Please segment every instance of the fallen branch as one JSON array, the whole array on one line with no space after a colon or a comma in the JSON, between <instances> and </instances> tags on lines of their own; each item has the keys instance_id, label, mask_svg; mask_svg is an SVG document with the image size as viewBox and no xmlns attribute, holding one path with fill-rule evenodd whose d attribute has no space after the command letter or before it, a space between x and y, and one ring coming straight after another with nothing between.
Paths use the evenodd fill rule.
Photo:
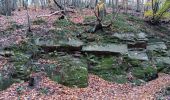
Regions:
<instances>
[{"instance_id":1,"label":"fallen branch","mask_svg":"<svg viewBox=\"0 0 170 100\"><path fill-rule=\"evenodd\" d=\"M35 16L38 18L43 17L50 17L54 15L60 14L63 15L62 11L63 12L65 11L63 10L59 10L61 11L56 11L53 13L46 15ZM65 12L69 12L74 13L76 12L72 10L68 10Z\"/></svg>"},{"instance_id":2,"label":"fallen branch","mask_svg":"<svg viewBox=\"0 0 170 100\"><path fill-rule=\"evenodd\" d=\"M62 12L63 11L65 10L60 10L62 11L56 11L53 13L46 15L35 16L39 18L40 17L50 17L50 16L58 14Z\"/></svg>"},{"instance_id":3,"label":"fallen branch","mask_svg":"<svg viewBox=\"0 0 170 100\"><path fill-rule=\"evenodd\" d=\"M39 18L39 17L51 17L52 15L61 14L61 18L63 18L64 19L65 17L64 16L66 16L66 14L67 12L75 13L75 11L73 9L70 9L70 8L66 8L59 4L56 0L53 0L54 2L60 10L60 11L57 11L51 14L48 14L48 15L40 15L40 16L37 16ZM59 18L59 19L61 19ZM64 18L63 17L64 17Z\"/></svg>"}]
</instances>

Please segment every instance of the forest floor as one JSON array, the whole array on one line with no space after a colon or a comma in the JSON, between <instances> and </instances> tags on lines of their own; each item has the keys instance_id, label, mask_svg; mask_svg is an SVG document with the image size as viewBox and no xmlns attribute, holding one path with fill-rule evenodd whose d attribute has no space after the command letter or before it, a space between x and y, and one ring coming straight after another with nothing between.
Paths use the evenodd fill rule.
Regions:
<instances>
[{"instance_id":1,"label":"forest floor","mask_svg":"<svg viewBox=\"0 0 170 100\"><path fill-rule=\"evenodd\" d=\"M19 83L15 83L13 84L8 88L7 89L0 92L0 100L48 100L46 99L53 100L114 100L154 100L156 97L157 92L159 92L164 88L170 85L170 75L162 73L160 73L158 78L140 86L134 86L130 83L120 84L113 82L109 82L96 75L90 74L89 75L88 83L88 87L84 88L70 88L57 83L48 78L47 76L41 73L37 73L37 74L41 74L41 77L37 87L34 88L28 87L28 82ZM14 16L6 18L5 16L0 16L0 32L5 31L11 24L11 22L16 22L21 25L27 26L27 20L26 11L24 10L19 12L14 12ZM1 47L10 45L14 43L19 44L21 41L26 40L26 33L24 33L26 29L20 29L20 28L13 31L12 34L3 35L0 37L0 41ZM39 30L39 28L44 29L43 31L45 32L51 29L54 29L53 23L56 19L59 16L55 15L54 15L50 17L46 17L42 18L48 23L45 25L33 25L32 27L33 31ZM87 9L80 12L82 13L70 15L71 19L74 23L81 23L84 21L83 17L86 16L92 16L94 15L92 11ZM36 18L36 16L40 15L49 14L50 10L41 10L37 11L30 11L30 16L31 20L37 19ZM6 58L0 56L0 70L7 62ZM162 32L158 32L159 35L163 35L160 33ZM169 100L170 98L167 97L167 100ZM166 35L164 34L163 34L164 37ZM108 12L110 12L109 9Z\"/></svg>"},{"instance_id":2,"label":"forest floor","mask_svg":"<svg viewBox=\"0 0 170 100\"><path fill-rule=\"evenodd\" d=\"M88 87L84 88L69 88L62 85L56 83L48 78L44 76L40 76L42 77L42 79L39 84L40 86L36 88L33 89L28 87L28 83L27 82L14 84L9 88L5 90L0 93L0 99L3 100L19 100L17 99L23 100L27 99L38 100L48 100L46 99L53 100L101 100L154 100L155 98L155 94L160 91L161 91L161 89L169 85L170 83L170 75L162 74L158 75L160 77L155 80L151 81L146 84L141 86L133 87L129 84L119 84L111 82L106 81L102 79L95 75L90 74L89 77L89 83ZM21 89L20 93L17 93L17 88ZM44 90L47 89L46 91Z\"/></svg>"}]
</instances>

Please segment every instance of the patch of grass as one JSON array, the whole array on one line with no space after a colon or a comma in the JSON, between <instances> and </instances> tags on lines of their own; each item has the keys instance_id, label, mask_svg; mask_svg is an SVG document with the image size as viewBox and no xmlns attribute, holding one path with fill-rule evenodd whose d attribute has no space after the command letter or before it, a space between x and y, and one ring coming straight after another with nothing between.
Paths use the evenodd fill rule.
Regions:
<instances>
[{"instance_id":1,"label":"patch of grass","mask_svg":"<svg viewBox=\"0 0 170 100\"><path fill-rule=\"evenodd\" d=\"M57 27L62 27L60 28L64 27L67 27L73 25L73 23L72 22L65 19L61 20L56 20L53 25Z\"/></svg>"},{"instance_id":2,"label":"patch of grass","mask_svg":"<svg viewBox=\"0 0 170 100\"><path fill-rule=\"evenodd\" d=\"M33 25L37 25L46 24L46 21L42 19L38 19L33 21Z\"/></svg>"},{"instance_id":3,"label":"patch of grass","mask_svg":"<svg viewBox=\"0 0 170 100\"><path fill-rule=\"evenodd\" d=\"M124 32L122 33L127 32L136 32L134 33L138 32L138 29L132 24L126 20L126 16L122 14L119 14L116 19L113 23L112 27L112 31L120 32Z\"/></svg>"}]
</instances>

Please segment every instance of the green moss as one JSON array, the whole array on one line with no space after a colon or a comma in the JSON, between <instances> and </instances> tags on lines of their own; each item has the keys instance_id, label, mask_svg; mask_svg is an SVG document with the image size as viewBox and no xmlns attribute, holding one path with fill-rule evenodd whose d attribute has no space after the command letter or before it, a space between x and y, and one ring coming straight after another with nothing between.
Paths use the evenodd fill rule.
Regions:
<instances>
[{"instance_id":1,"label":"green moss","mask_svg":"<svg viewBox=\"0 0 170 100\"><path fill-rule=\"evenodd\" d=\"M93 67L89 69L89 72L99 76L104 79L108 81L114 81L122 83L124 83L123 81L125 81L123 78L122 81L123 82L120 82L121 80L116 80L118 74L119 76L124 75L125 72L124 71L121 67L116 65L117 64L116 59L115 57L109 56L109 57L107 56L105 57L103 57L91 60L95 63L96 63ZM95 61L96 60L98 61Z\"/></svg>"},{"instance_id":2,"label":"green moss","mask_svg":"<svg viewBox=\"0 0 170 100\"><path fill-rule=\"evenodd\" d=\"M17 44L13 45L8 48L7 49L11 50L18 54L19 53L33 54L35 54L39 52L40 48L41 47L36 46L31 39L26 42L20 43L22 44Z\"/></svg>"},{"instance_id":3,"label":"green moss","mask_svg":"<svg viewBox=\"0 0 170 100\"><path fill-rule=\"evenodd\" d=\"M113 31L122 32L133 32L137 33L138 32L137 28L127 22L128 21L121 20L117 19L119 20L115 20L113 23L112 28Z\"/></svg>"},{"instance_id":4,"label":"green moss","mask_svg":"<svg viewBox=\"0 0 170 100\"><path fill-rule=\"evenodd\" d=\"M88 81L88 77L87 79L88 72L86 68L84 67L82 67L72 66L71 69L65 68L62 69L62 81L61 79L62 84L66 85L67 86L74 86L81 87L85 87L89 84L87 83Z\"/></svg>"},{"instance_id":5,"label":"green moss","mask_svg":"<svg viewBox=\"0 0 170 100\"><path fill-rule=\"evenodd\" d=\"M65 56L61 57L61 56L55 59L57 59L59 63L59 66L54 66L50 68L48 68L49 70L49 74L52 74L51 77L53 80L66 86L75 87L86 87L88 84L88 74L87 65L81 60L74 58L70 56Z\"/></svg>"},{"instance_id":6,"label":"green moss","mask_svg":"<svg viewBox=\"0 0 170 100\"><path fill-rule=\"evenodd\" d=\"M28 66L25 65L19 62L15 62L14 65L14 71L12 77L12 78L17 79L24 80L28 80L29 76L31 73L31 71Z\"/></svg>"},{"instance_id":7,"label":"green moss","mask_svg":"<svg viewBox=\"0 0 170 100\"><path fill-rule=\"evenodd\" d=\"M128 63L133 67L143 67L141 65L141 61L140 60L132 59L128 58L130 57L124 57L124 61L127 63Z\"/></svg>"},{"instance_id":8,"label":"green moss","mask_svg":"<svg viewBox=\"0 0 170 100\"><path fill-rule=\"evenodd\" d=\"M113 79L114 79L114 81L120 84L123 84L128 82L128 80L126 76L124 75L115 75Z\"/></svg>"},{"instance_id":9,"label":"green moss","mask_svg":"<svg viewBox=\"0 0 170 100\"><path fill-rule=\"evenodd\" d=\"M169 74L170 72L170 66L166 64L160 63L159 63L156 65L157 67L158 72L166 73Z\"/></svg>"},{"instance_id":10,"label":"green moss","mask_svg":"<svg viewBox=\"0 0 170 100\"><path fill-rule=\"evenodd\" d=\"M113 64L116 62L113 60L116 60L112 57L103 57L103 58L99 60L99 64L97 66L93 67L93 70L106 70L113 69Z\"/></svg>"},{"instance_id":11,"label":"green moss","mask_svg":"<svg viewBox=\"0 0 170 100\"><path fill-rule=\"evenodd\" d=\"M52 78L54 74L60 74L56 72L57 73L55 73L57 66L58 65L52 64L46 64L42 67L44 67L45 71L46 72L48 76Z\"/></svg>"},{"instance_id":12,"label":"green moss","mask_svg":"<svg viewBox=\"0 0 170 100\"><path fill-rule=\"evenodd\" d=\"M134 76L140 79L142 79L146 81L149 81L153 79L157 78L157 70L155 68L151 67L142 68L140 67L135 67L137 68L133 68L133 72L132 72Z\"/></svg>"},{"instance_id":13,"label":"green moss","mask_svg":"<svg viewBox=\"0 0 170 100\"><path fill-rule=\"evenodd\" d=\"M12 55L12 61L15 62L25 63L30 59L30 55L27 55L23 53L19 52L16 52L15 52L13 57Z\"/></svg>"}]
</instances>

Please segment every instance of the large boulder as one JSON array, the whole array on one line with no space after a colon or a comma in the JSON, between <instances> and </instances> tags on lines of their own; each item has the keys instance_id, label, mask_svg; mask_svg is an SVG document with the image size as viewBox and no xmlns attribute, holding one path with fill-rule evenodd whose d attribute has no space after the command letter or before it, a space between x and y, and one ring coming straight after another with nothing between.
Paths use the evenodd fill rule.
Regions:
<instances>
[{"instance_id":1,"label":"large boulder","mask_svg":"<svg viewBox=\"0 0 170 100\"><path fill-rule=\"evenodd\" d=\"M142 67L135 67L137 68L133 68L132 74L134 74L132 75L139 79L146 80L144 81L149 81L157 78L158 76L157 70L153 67L146 67L140 68Z\"/></svg>"},{"instance_id":2,"label":"large boulder","mask_svg":"<svg viewBox=\"0 0 170 100\"><path fill-rule=\"evenodd\" d=\"M154 58L156 63L161 63L170 65L170 57L156 57Z\"/></svg>"},{"instance_id":3,"label":"large boulder","mask_svg":"<svg viewBox=\"0 0 170 100\"><path fill-rule=\"evenodd\" d=\"M131 42L135 42L136 40L139 41L148 41L148 39L146 33L141 32L139 33L134 34L136 33L115 33L111 36L117 38L124 41Z\"/></svg>"},{"instance_id":4,"label":"large boulder","mask_svg":"<svg viewBox=\"0 0 170 100\"><path fill-rule=\"evenodd\" d=\"M62 67L60 73L61 78L60 82L65 85L68 86L84 87L86 87L88 84L88 75L87 64L84 63L78 59L71 57L64 57L62 63L60 64Z\"/></svg>"},{"instance_id":5,"label":"large boulder","mask_svg":"<svg viewBox=\"0 0 170 100\"><path fill-rule=\"evenodd\" d=\"M166 50L167 48L167 47L164 42L155 42L151 43L148 43L147 50L154 51Z\"/></svg>"},{"instance_id":6,"label":"large boulder","mask_svg":"<svg viewBox=\"0 0 170 100\"><path fill-rule=\"evenodd\" d=\"M156 65L159 72L168 73L169 75L170 71L170 57L155 57L154 59L155 65Z\"/></svg>"},{"instance_id":7,"label":"large boulder","mask_svg":"<svg viewBox=\"0 0 170 100\"><path fill-rule=\"evenodd\" d=\"M95 45L91 45L83 46L82 50L83 52L87 52L100 53L100 54L105 53L118 54L122 54L126 55L128 52L127 45L125 44L93 44Z\"/></svg>"},{"instance_id":8,"label":"large boulder","mask_svg":"<svg viewBox=\"0 0 170 100\"><path fill-rule=\"evenodd\" d=\"M3 90L7 89L11 84L13 84L14 81L13 80L11 76L11 74L12 74L14 70L13 71L13 67L10 66L12 65L8 63L4 65L3 65L1 69L0 70L0 91Z\"/></svg>"},{"instance_id":9,"label":"large boulder","mask_svg":"<svg viewBox=\"0 0 170 100\"><path fill-rule=\"evenodd\" d=\"M136 37L134 33L114 33L112 36L112 37L117 38L124 41L134 42Z\"/></svg>"},{"instance_id":10,"label":"large boulder","mask_svg":"<svg viewBox=\"0 0 170 100\"><path fill-rule=\"evenodd\" d=\"M60 46L59 49L68 50L81 50L84 43L81 41L77 39L71 39L67 41L59 41Z\"/></svg>"},{"instance_id":11,"label":"large boulder","mask_svg":"<svg viewBox=\"0 0 170 100\"><path fill-rule=\"evenodd\" d=\"M35 71L39 71L43 69L45 73L46 72L48 76L49 77L54 81L57 82L66 86L75 87L86 87L88 84L88 75L87 64L85 62L71 56L59 56L61 57L56 57L56 62L57 60L56 64L40 64L38 63L33 65L34 72Z\"/></svg>"},{"instance_id":12,"label":"large boulder","mask_svg":"<svg viewBox=\"0 0 170 100\"><path fill-rule=\"evenodd\" d=\"M69 51L76 50L81 50L82 46L83 46L83 42L78 39L72 39L66 40L62 40L48 39L39 38L35 40L35 44L38 46L42 47L46 52L49 52L57 50L65 50L63 51L71 50Z\"/></svg>"},{"instance_id":13,"label":"large boulder","mask_svg":"<svg viewBox=\"0 0 170 100\"><path fill-rule=\"evenodd\" d=\"M148 41L148 39L146 33L142 32L141 32L137 34L137 40L140 41Z\"/></svg>"},{"instance_id":14,"label":"large boulder","mask_svg":"<svg viewBox=\"0 0 170 100\"><path fill-rule=\"evenodd\" d=\"M13 80L10 75L5 75L2 73L0 73L0 91L4 90L10 86L12 83L13 85Z\"/></svg>"},{"instance_id":15,"label":"large boulder","mask_svg":"<svg viewBox=\"0 0 170 100\"><path fill-rule=\"evenodd\" d=\"M132 59L140 60L144 61L148 61L149 59L145 51L129 51L128 53L128 57Z\"/></svg>"}]
</instances>

